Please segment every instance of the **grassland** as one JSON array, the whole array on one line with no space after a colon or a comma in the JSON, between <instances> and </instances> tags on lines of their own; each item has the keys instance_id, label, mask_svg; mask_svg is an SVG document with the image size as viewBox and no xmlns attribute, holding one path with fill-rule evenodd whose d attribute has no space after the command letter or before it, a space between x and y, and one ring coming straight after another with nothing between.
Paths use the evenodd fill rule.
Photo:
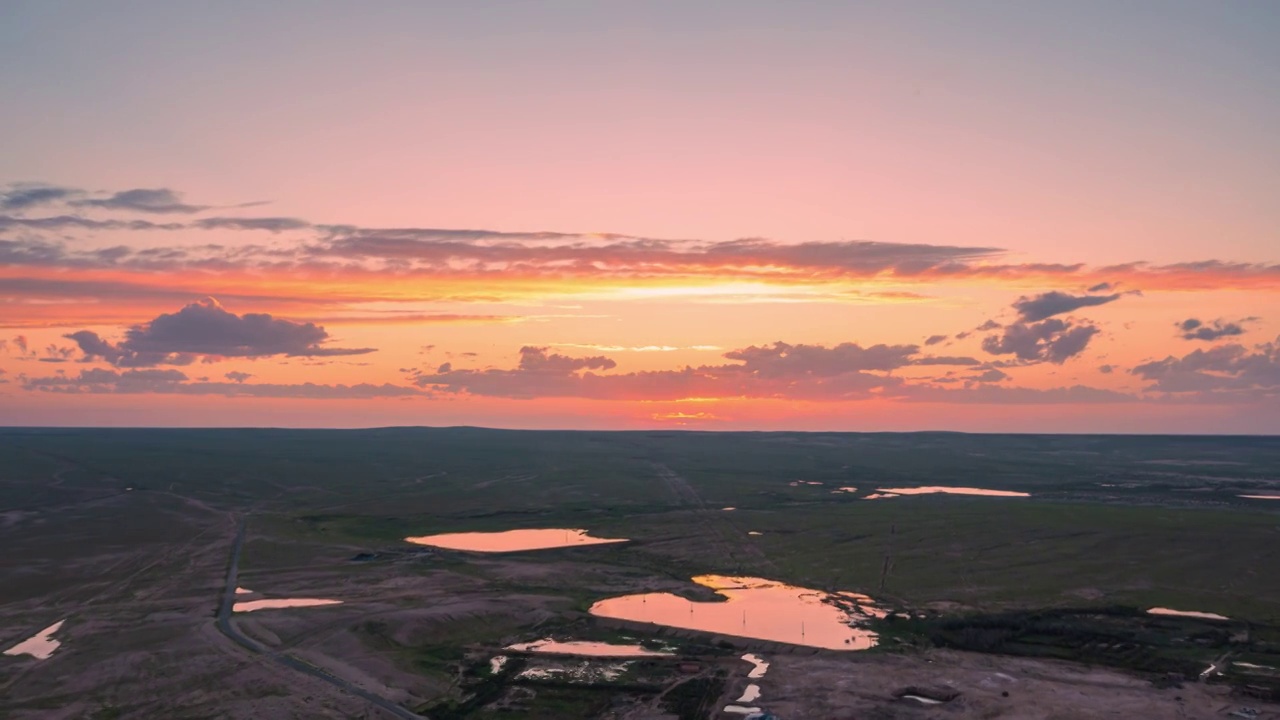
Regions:
<instances>
[{"instance_id":1,"label":"grassland","mask_svg":"<svg viewBox=\"0 0 1280 720\"><path fill-rule=\"evenodd\" d=\"M364 431L15 429L0 431L0 537L11 552L0 577L0 606L14 640L45 615L101 614L95 621L125 632L133 619L191 611L193 620L172 633L195 633L196 617L216 607L219 573L236 518L251 518L241 571L246 585L349 600L318 626L311 619L246 621L249 633L316 658L339 657L378 683L405 689L413 707L462 707L466 716L491 717L497 711L465 700L465 674L481 648L547 631L608 632L584 623L581 613L600 597L641 589L689 592L688 577L707 572L763 576L813 587L864 592L922 620L884 631L905 647L924 644L1023 656L1060 657L1148 672L1193 665L1232 648L1244 657L1269 659L1280 614L1280 501L1246 500L1238 495L1280 493L1280 439L1239 437L1001 436L953 434L546 432L402 428ZM631 544L491 557L413 549L402 538L430 532L578 526ZM1158 634L1122 619L1152 605L1220 613L1254 631L1247 643L1183 642L1202 630L1163 620ZM602 712L600 693L561 687L522 704L522 712L567 717ZM922 485L967 486L1031 493L1027 499L925 495L865 501L878 489ZM101 683L85 685L86 704L128 717L160 708L103 696ZM89 632L68 642L68 654L109 645ZM245 700L282 694L278 680L265 676ZM43 694L33 679L31 707L72 693ZM181 698L164 709L180 718L191 703ZM721 689L711 671L696 686ZM704 705L708 689L681 706ZM209 696L218 697L218 679L207 678ZM355 712L338 705L315 714ZM152 628L156 642L176 642Z\"/></svg>"}]
</instances>

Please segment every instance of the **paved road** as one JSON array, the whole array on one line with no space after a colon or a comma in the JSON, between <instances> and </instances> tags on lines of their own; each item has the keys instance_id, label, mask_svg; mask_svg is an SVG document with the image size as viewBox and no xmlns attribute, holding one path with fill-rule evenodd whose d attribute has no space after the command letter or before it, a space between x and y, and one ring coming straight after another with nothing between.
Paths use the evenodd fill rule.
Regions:
<instances>
[{"instance_id":1,"label":"paved road","mask_svg":"<svg viewBox=\"0 0 1280 720\"><path fill-rule=\"evenodd\" d=\"M393 716L405 720L425 720L424 718L387 699L363 689L292 656L274 651L242 634L232 622L232 616L240 557L247 529L247 519L241 518L232 550L222 601L217 614L216 625L219 631L238 644L253 652L261 654L281 665L324 681L350 694L360 697Z\"/></svg>"}]
</instances>

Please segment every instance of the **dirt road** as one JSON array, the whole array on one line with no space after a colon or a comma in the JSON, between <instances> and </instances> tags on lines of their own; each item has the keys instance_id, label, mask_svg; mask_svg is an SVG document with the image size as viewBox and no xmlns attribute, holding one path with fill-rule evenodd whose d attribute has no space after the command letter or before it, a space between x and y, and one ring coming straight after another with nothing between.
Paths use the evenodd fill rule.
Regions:
<instances>
[{"instance_id":1,"label":"dirt road","mask_svg":"<svg viewBox=\"0 0 1280 720\"><path fill-rule=\"evenodd\" d=\"M252 652L262 655L281 665L324 681L343 691L361 698L395 717L405 720L425 720L423 716L414 713L389 700L368 691L287 654L275 652L242 634L232 622L232 612L234 606L240 557L247 529L247 518L241 518L229 561L226 582L216 621L218 630L233 641Z\"/></svg>"}]
</instances>

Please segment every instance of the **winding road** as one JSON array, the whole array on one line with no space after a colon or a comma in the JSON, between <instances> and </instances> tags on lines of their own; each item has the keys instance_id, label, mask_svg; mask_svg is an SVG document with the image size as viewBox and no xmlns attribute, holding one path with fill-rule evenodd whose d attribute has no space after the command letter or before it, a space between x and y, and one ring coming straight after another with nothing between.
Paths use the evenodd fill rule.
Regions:
<instances>
[{"instance_id":1,"label":"winding road","mask_svg":"<svg viewBox=\"0 0 1280 720\"><path fill-rule=\"evenodd\" d=\"M232 549L222 601L217 614L216 625L219 631L236 643L252 652L260 654L284 666L331 684L343 691L363 699L393 716L405 720L425 720L424 716L416 714L390 700L372 693L292 656L274 651L242 634L231 620L235 601L239 562L247 528L247 518L241 518Z\"/></svg>"}]
</instances>

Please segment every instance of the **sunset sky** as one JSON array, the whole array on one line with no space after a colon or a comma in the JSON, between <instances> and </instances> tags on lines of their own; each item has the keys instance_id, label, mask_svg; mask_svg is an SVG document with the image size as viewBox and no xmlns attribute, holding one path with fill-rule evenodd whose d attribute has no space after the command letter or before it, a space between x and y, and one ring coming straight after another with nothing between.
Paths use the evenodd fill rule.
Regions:
<instances>
[{"instance_id":1,"label":"sunset sky","mask_svg":"<svg viewBox=\"0 0 1280 720\"><path fill-rule=\"evenodd\" d=\"M1280 433L1280 2L689 2L33 2L0 3L0 425L289 426L477 425L518 428Z\"/></svg>"}]
</instances>

